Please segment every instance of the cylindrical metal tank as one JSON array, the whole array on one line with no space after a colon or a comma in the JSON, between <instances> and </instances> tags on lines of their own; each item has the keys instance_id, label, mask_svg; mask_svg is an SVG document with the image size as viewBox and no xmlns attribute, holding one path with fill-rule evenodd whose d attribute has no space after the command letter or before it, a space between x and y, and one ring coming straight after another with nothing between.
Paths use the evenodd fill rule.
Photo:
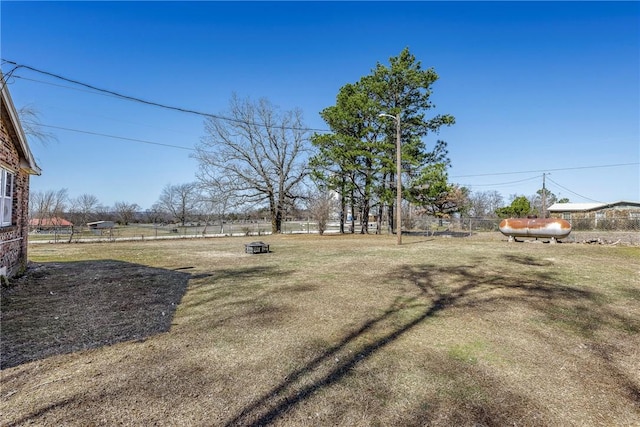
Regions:
<instances>
[{"instance_id":1,"label":"cylindrical metal tank","mask_svg":"<svg viewBox=\"0 0 640 427\"><path fill-rule=\"evenodd\" d=\"M567 220L556 218L511 218L500 221L499 228L502 234L511 237L549 238L558 239L566 238L571 233L571 225Z\"/></svg>"}]
</instances>

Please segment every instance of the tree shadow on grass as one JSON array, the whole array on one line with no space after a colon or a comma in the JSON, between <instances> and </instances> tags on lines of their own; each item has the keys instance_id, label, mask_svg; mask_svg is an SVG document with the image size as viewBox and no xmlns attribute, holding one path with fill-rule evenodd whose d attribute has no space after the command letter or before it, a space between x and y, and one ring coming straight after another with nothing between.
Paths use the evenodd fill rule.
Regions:
<instances>
[{"instance_id":1,"label":"tree shadow on grass","mask_svg":"<svg viewBox=\"0 0 640 427\"><path fill-rule=\"evenodd\" d=\"M150 336L168 331L175 311L185 293L191 275L180 271L174 271L114 260L44 263L34 265L9 288L2 290L1 309L1 354L0 365L2 369L8 368L54 355L89 349L131 340L143 340Z\"/></svg>"},{"instance_id":2,"label":"tree shadow on grass","mask_svg":"<svg viewBox=\"0 0 640 427\"><path fill-rule=\"evenodd\" d=\"M541 260L535 257L516 254L507 254L505 257L506 261L507 261L528 266L537 266L541 267L553 265L550 260Z\"/></svg>"},{"instance_id":3,"label":"tree shadow on grass","mask_svg":"<svg viewBox=\"0 0 640 427\"><path fill-rule=\"evenodd\" d=\"M545 312L551 307L570 302L581 302L591 307L600 296L590 291L559 284L548 270L532 271L514 276L486 275L476 264L445 268L433 265L424 265L410 268L400 267L385 279L390 284L410 284L403 295L399 295L387 309L346 334L338 343L325 349L302 367L289 373L284 380L243 408L232 418L224 426L261 426L276 422L322 390L328 388L349 376L357 365L369 359L428 320L451 310L485 307L495 309L495 304L517 302ZM492 389L500 387L499 382L490 377L482 381L491 393L498 393L511 403L507 410L490 399L478 406L477 402L469 402L473 410L466 411L464 400L460 401L460 413L454 416L461 425L497 425L527 418L532 411L543 414L544 410L526 397L508 390ZM417 409L406 421L418 425L431 425L439 416L436 412L440 401L423 403L426 410ZM618 371L621 378L619 383L629 389L630 400L637 402L638 388L631 380ZM611 313L601 310L596 314L601 323L617 321ZM485 374L480 371L471 371L466 378L482 378ZM510 259L511 262L537 266L528 259Z\"/></svg>"},{"instance_id":4,"label":"tree shadow on grass","mask_svg":"<svg viewBox=\"0 0 640 427\"><path fill-rule=\"evenodd\" d=\"M305 286L296 286L291 289L279 287L275 289L271 286L271 280L279 279L293 272L270 266L247 266L240 268L217 269L212 273L196 274L191 276L192 279L205 279L191 283L190 294L194 296L182 304L187 309L192 309L201 306L206 306L213 302L227 299L232 294L237 302L244 299L256 299L256 292L261 291L261 296L272 293L294 291L303 292L311 289Z\"/></svg>"}]
</instances>

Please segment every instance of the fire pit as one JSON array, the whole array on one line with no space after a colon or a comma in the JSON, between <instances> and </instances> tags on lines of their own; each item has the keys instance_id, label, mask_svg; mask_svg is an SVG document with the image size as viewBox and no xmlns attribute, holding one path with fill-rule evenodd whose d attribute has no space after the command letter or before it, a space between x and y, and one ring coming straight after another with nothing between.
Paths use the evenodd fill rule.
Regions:
<instances>
[{"instance_id":1,"label":"fire pit","mask_svg":"<svg viewBox=\"0 0 640 427\"><path fill-rule=\"evenodd\" d=\"M257 242L252 242L248 244L245 244L245 252L248 253L253 254L264 253L268 253L270 252L269 247L269 245L259 241Z\"/></svg>"}]
</instances>

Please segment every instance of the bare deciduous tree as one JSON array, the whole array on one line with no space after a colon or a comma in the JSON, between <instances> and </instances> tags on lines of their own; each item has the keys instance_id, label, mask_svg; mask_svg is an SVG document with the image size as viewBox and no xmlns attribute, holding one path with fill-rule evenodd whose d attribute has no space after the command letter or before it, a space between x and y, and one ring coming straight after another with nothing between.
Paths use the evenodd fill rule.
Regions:
<instances>
[{"instance_id":1,"label":"bare deciduous tree","mask_svg":"<svg viewBox=\"0 0 640 427\"><path fill-rule=\"evenodd\" d=\"M308 209L311 217L317 221L319 234L322 235L326 231L328 223L333 213L337 211L338 207L337 194L326 190L318 190L308 196Z\"/></svg>"},{"instance_id":2,"label":"bare deciduous tree","mask_svg":"<svg viewBox=\"0 0 640 427\"><path fill-rule=\"evenodd\" d=\"M537 191L535 195L530 196L529 198L531 205L538 214L543 218L547 216L547 208L557 202L557 196L546 188L542 188Z\"/></svg>"},{"instance_id":3,"label":"bare deciduous tree","mask_svg":"<svg viewBox=\"0 0 640 427\"><path fill-rule=\"evenodd\" d=\"M498 191L492 190L494 191L483 191L477 192L475 191L470 194L469 199L470 204L469 215L473 217L494 217L496 209L500 208L504 203L502 195Z\"/></svg>"},{"instance_id":4,"label":"bare deciduous tree","mask_svg":"<svg viewBox=\"0 0 640 427\"><path fill-rule=\"evenodd\" d=\"M111 207L100 204L96 206L95 211L96 216L98 220L115 220L115 217Z\"/></svg>"},{"instance_id":5,"label":"bare deciduous tree","mask_svg":"<svg viewBox=\"0 0 640 427\"><path fill-rule=\"evenodd\" d=\"M31 192L29 204L30 212L30 217L41 221L63 216L68 200L68 192L66 188L58 190L49 190L42 192Z\"/></svg>"},{"instance_id":6,"label":"bare deciduous tree","mask_svg":"<svg viewBox=\"0 0 640 427\"><path fill-rule=\"evenodd\" d=\"M207 225L212 218L217 218L220 222L220 233L224 233L224 224L225 218L231 208L242 204L242 198L238 198L234 195L232 182L226 177L208 178L207 183L200 186L204 189L201 194L200 211L205 219L205 227L202 234L206 234Z\"/></svg>"},{"instance_id":7,"label":"bare deciduous tree","mask_svg":"<svg viewBox=\"0 0 640 427\"><path fill-rule=\"evenodd\" d=\"M141 208L136 204L119 201L114 204L114 210L118 218L118 221L123 225L128 225L135 217L136 212Z\"/></svg>"},{"instance_id":8,"label":"bare deciduous tree","mask_svg":"<svg viewBox=\"0 0 640 427\"><path fill-rule=\"evenodd\" d=\"M62 218L64 215L68 198L68 193L66 188L58 190L48 190L44 192L32 192L30 195L29 207L30 213L30 218L35 220L33 225L37 228L42 225L44 225L53 230L56 241L58 237L58 229L60 225L58 218ZM73 235L73 227L70 236L70 241Z\"/></svg>"},{"instance_id":9,"label":"bare deciduous tree","mask_svg":"<svg viewBox=\"0 0 640 427\"><path fill-rule=\"evenodd\" d=\"M256 103L233 96L228 115L232 120L214 117L208 118L205 122L205 135L198 146L195 156L200 164L198 177L204 186L213 179L224 175L233 186L232 190L237 197L244 197L248 203L267 204L270 212L273 233L281 233L285 209L298 195L299 185L307 173L307 168L302 156L307 148L307 132L302 121L302 113L297 110L282 113L265 98Z\"/></svg>"},{"instance_id":10,"label":"bare deciduous tree","mask_svg":"<svg viewBox=\"0 0 640 427\"><path fill-rule=\"evenodd\" d=\"M169 219L168 214L164 210L158 203L154 203L149 210L144 211L145 217L145 221L149 223L160 224L168 221Z\"/></svg>"},{"instance_id":11,"label":"bare deciduous tree","mask_svg":"<svg viewBox=\"0 0 640 427\"><path fill-rule=\"evenodd\" d=\"M26 105L18 110L18 112L24 133L28 136L40 141L41 143L46 145L47 142L51 140L57 140L57 137L52 133L44 130L40 120L40 115L37 109L31 105Z\"/></svg>"},{"instance_id":12,"label":"bare deciduous tree","mask_svg":"<svg viewBox=\"0 0 640 427\"><path fill-rule=\"evenodd\" d=\"M95 216L96 209L99 204L98 198L94 195L85 193L71 200L70 215L71 213L75 225L79 225L81 227L85 226L91 219L94 214Z\"/></svg>"},{"instance_id":13,"label":"bare deciduous tree","mask_svg":"<svg viewBox=\"0 0 640 427\"><path fill-rule=\"evenodd\" d=\"M186 183L175 185L168 184L163 189L157 204L162 210L170 214L172 218L184 226L188 218L195 212L199 199L200 200L197 183Z\"/></svg>"}]
</instances>

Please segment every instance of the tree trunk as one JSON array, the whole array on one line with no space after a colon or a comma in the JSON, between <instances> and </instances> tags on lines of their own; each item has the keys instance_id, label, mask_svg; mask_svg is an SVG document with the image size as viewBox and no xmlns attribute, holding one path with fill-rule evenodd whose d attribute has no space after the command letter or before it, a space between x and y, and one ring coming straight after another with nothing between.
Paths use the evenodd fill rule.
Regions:
<instances>
[{"instance_id":1,"label":"tree trunk","mask_svg":"<svg viewBox=\"0 0 640 427\"><path fill-rule=\"evenodd\" d=\"M370 208L369 205L369 201L370 200L366 199L363 204L361 212L361 229L360 234L368 234L368 225Z\"/></svg>"},{"instance_id":2,"label":"tree trunk","mask_svg":"<svg viewBox=\"0 0 640 427\"><path fill-rule=\"evenodd\" d=\"M344 192L344 186L340 194L340 233L343 234L345 233L345 229L346 209L347 209L346 198Z\"/></svg>"},{"instance_id":3,"label":"tree trunk","mask_svg":"<svg viewBox=\"0 0 640 427\"><path fill-rule=\"evenodd\" d=\"M272 234L280 234L282 231L282 209L274 206L271 210L271 216L272 222L271 220L272 228Z\"/></svg>"},{"instance_id":4,"label":"tree trunk","mask_svg":"<svg viewBox=\"0 0 640 427\"><path fill-rule=\"evenodd\" d=\"M349 229L349 231L352 235L355 231L355 208L352 202L351 207L351 223Z\"/></svg>"}]
</instances>

